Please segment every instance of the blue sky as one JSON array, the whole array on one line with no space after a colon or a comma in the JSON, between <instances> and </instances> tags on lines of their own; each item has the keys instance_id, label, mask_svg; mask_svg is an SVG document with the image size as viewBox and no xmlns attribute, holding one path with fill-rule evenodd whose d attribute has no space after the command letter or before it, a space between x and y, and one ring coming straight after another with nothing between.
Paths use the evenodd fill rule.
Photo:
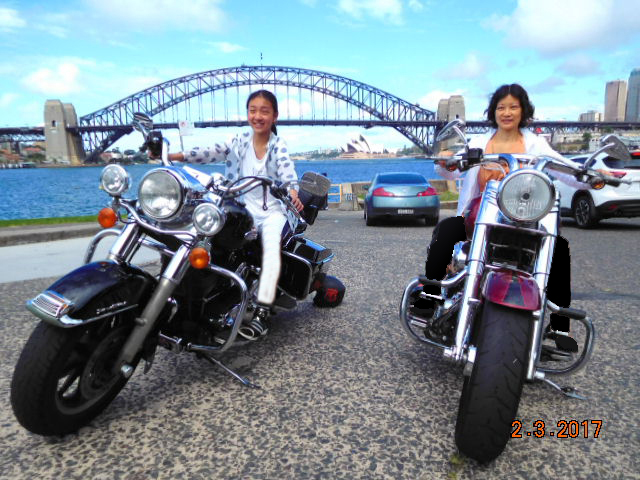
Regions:
<instances>
[{"instance_id":1,"label":"blue sky","mask_svg":"<svg viewBox=\"0 0 640 480\"><path fill-rule=\"evenodd\" d=\"M576 120L579 114L591 109L603 111L605 82L628 78L632 69L640 66L640 0L487 0L483 1L385 0L192 0L179 2L166 0L110 0L22 1L0 0L0 126L41 125L45 100L55 98L72 103L80 117L152 85L187 74L226 67L257 64L276 65L318 69L358 80L435 111L439 99L456 93L465 96L467 119L481 119L489 94L502 83L520 82L529 92L539 119ZM332 127L282 128L281 132L293 151L338 147L358 130ZM364 133L373 141L394 148L409 142L391 129L375 128ZM194 137L185 137L185 147L226 137L231 131L207 130ZM138 142L130 136L116 144L125 148Z\"/></svg>"}]
</instances>

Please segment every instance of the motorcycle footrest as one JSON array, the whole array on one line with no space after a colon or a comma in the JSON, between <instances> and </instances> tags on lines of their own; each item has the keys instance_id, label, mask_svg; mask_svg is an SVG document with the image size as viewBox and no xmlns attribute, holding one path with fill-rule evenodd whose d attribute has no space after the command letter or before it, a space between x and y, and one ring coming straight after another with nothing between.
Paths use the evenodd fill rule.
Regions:
<instances>
[{"instance_id":1,"label":"motorcycle footrest","mask_svg":"<svg viewBox=\"0 0 640 480\"><path fill-rule=\"evenodd\" d=\"M573 355L571 352L567 352L548 345L542 345L540 357L540 361L569 361L573 359Z\"/></svg>"},{"instance_id":2,"label":"motorcycle footrest","mask_svg":"<svg viewBox=\"0 0 640 480\"><path fill-rule=\"evenodd\" d=\"M564 316L572 319L581 320L586 318L587 314L585 311L578 309L567 307L560 307L558 311L554 313L560 316Z\"/></svg>"},{"instance_id":3,"label":"motorcycle footrest","mask_svg":"<svg viewBox=\"0 0 640 480\"><path fill-rule=\"evenodd\" d=\"M424 292L420 292L419 297L419 298L429 300L434 300L440 302L444 302L444 298L440 295L428 294Z\"/></svg>"}]
</instances>

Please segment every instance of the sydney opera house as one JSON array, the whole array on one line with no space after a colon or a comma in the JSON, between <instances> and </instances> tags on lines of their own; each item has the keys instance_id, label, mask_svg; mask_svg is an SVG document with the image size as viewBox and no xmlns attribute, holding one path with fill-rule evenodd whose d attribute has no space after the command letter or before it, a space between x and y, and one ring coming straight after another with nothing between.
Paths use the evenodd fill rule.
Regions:
<instances>
[{"instance_id":1,"label":"sydney opera house","mask_svg":"<svg viewBox=\"0 0 640 480\"><path fill-rule=\"evenodd\" d=\"M389 152L381 145L370 144L370 142L361 134L357 137L352 139L341 147L341 153L337 158L344 159L360 159L383 158L393 157L396 155Z\"/></svg>"}]
</instances>

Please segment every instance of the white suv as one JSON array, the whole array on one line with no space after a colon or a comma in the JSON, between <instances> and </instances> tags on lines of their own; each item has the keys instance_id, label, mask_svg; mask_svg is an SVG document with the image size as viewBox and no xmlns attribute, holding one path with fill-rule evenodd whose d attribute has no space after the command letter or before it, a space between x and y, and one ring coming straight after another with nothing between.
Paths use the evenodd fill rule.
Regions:
<instances>
[{"instance_id":1,"label":"white suv","mask_svg":"<svg viewBox=\"0 0 640 480\"><path fill-rule=\"evenodd\" d=\"M624 180L636 180L631 184L622 184L617 187L607 185L600 190L578 190L556 180L554 183L561 196L561 215L574 217L578 228L589 228L594 226L602 219L614 217L633 217L640 216L640 164L640 152L633 152L631 161L624 162L603 154L597 157L591 168L607 170L611 175ZM588 155L571 157L572 161L582 164L587 160Z\"/></svg>"}]
</instances>

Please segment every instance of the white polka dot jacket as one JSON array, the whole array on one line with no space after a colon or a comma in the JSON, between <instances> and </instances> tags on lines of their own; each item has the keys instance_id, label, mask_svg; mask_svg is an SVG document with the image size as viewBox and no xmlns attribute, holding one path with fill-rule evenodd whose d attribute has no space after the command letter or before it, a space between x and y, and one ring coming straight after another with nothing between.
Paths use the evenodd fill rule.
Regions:
<instances>
[{"instance_id":1,"label":"white polka dot jacket","mask_svg":"<svg viewBox=\"0 0 640 480\"><path fill-rule=\"evenodd\" d=\"M215 144L213 148L208 147L203 149L196 147L189 151L183 152L185 161L189 163L198 164L225 162L225 176L228 180L235 181L240 177L242 163L248 150L252 145L253 132L244 132L233 137L223 144ZM287 146L283 139L271 133L267 148L267 155L266 164L268 177L274 180L285 181L294 181L298 178L294 167L294 163L290 158Z\"/></svg>"}]
</instances>

